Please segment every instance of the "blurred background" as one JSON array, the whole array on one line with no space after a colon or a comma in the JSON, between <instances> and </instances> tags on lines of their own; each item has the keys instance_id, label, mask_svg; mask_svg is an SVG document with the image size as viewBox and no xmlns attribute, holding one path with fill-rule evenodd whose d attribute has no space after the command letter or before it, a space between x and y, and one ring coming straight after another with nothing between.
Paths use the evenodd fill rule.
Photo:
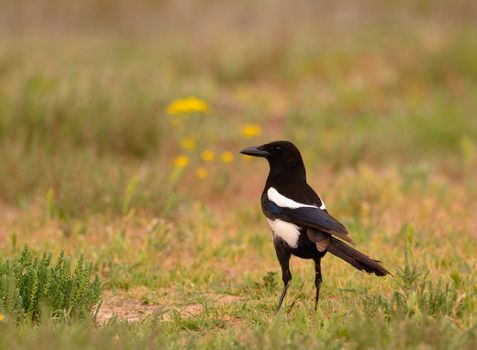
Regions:
<instances>
[{"instance_id":1,"label":"blurred background","mask_svg":"<svg viewBox=\"0 0 477 350\"><path fill-rule=\"evenodd\" d=\"M10 206L49 205L57 217L76 217L89 213L123 213L133 206L161 216L180 202L180 191L209 202L228 193L235 200L234 193L248 191L241 184L245 174L255 187L243 196L248 201L261 185L267 165L254 162L252 167L236 153L243 147L276 139L293 139L303 150L307 164L323 174L324 181L345 169L355 169L361 165L394 169L407 179L425 179L436 172L460 180L475 170L477 130L477 4L472 0L364 1L155 1L85 0L77 3L51 0L0 2L0 202Z\"/></svg>"}]
</instances>

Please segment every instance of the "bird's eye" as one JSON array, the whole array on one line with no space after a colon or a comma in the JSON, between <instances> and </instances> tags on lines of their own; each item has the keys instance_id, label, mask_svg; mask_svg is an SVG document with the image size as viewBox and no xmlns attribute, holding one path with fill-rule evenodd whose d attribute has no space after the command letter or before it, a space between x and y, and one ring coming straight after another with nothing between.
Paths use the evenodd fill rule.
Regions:
<instances>
[{"instance_id":1,"label":"bird's eye","mask_svg":"<svg viewBox=\"0 0 477 350\"><path fill-rule=\"evenodd\" d=\"M282 147L280 146L276 146L274 147L275 151L281 151Z\"/></svg>"}]
</instances>

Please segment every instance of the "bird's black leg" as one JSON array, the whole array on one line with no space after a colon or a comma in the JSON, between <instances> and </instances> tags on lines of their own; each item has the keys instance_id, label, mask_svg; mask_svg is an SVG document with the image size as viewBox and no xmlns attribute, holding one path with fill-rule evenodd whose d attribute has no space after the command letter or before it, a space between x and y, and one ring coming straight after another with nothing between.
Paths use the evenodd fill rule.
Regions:
<instances>
[{"instance_id":1,"label":"bird's black leg","mask_svg":"<svg viewBox=\"0 0 477 350\"><path fill-rule=\"evenodd\" d=\"M319 258L315 260L315 284L316 290L315 303L315 307L314 308L316 312L317 308L320 292L320 288L322 283L321 264L321 258Z\"/></svg>"},{"instance_id":2,"label":"bird's black leg","mask_svg":"<svg viewBox=\"0 0 477 350\"><path fill-rule=\"evenodd\" d=\"M291 282L292 276L289 267L289 262L291 254L286 248L281 240L274 240L275 249L276 251L277 257L281 266L282 272L282 278L284 285L284 287L279 300L275 313L275 316L281 308L284 299Z\"/></svg>"}]
</instances>

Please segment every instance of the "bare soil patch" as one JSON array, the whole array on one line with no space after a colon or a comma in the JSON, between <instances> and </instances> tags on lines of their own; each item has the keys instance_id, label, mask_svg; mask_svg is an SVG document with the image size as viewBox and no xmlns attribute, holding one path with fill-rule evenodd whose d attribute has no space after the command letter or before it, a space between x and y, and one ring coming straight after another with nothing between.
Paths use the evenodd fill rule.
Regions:
<instances>
[{"instance_id":1,"label":"bare soil patch","mask_svg":"<svg viewBox=\"0 0 477 350\"><path fill-rule=\"evenodd\" d=\"M103 301L97 315L97 320L100 324L104 324L113 318L123 321L136 322L156 314L161 317L165 321L171 321L172 311L179 311L182 317L193 317L203 312L205 308L202 304L191 304L180 307L163 305L156 303L152 304L144 303L137 299L131 297L124 293L114 295L110 292L103 293ZM211 295L210 297L216 305L225 305L240 302L244 298L231 295ZM228 320L227 315L223 320Z\"/></svg>"}]
</instances>

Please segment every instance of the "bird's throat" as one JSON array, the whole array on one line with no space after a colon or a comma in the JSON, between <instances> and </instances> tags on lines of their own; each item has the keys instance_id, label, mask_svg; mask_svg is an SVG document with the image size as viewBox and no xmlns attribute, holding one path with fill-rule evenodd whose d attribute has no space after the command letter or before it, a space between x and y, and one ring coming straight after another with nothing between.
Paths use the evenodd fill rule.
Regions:
<instances>
[{"instance_id":1,"label":"bird's throat","mask_svg":"<svg viewBox=\"0 0 477 350\"><path fill-rule=\"evenodd\" d=\"M286 167L277 167L271 166L270 169L269 175L268 175L265 188L282 184L297 183L306 182L306 172L304 166Z\"/></svg>"}]
</instances>

